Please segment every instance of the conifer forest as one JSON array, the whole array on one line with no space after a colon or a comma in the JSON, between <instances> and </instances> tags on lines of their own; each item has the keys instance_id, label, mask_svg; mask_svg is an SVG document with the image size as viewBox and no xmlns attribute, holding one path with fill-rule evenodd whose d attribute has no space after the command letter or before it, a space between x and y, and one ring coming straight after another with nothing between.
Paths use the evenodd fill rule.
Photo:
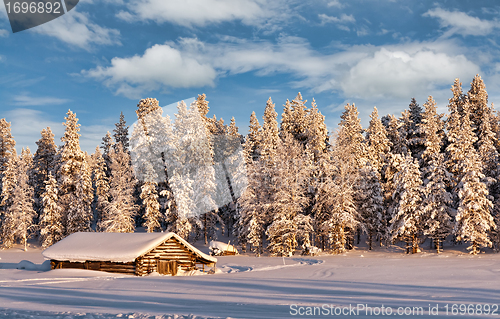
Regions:
<instances>
[{"instance_id":1,"label":"conifer forest","mask_svg":"<svg viewBox=\"0 0 500 319\"><path fill-rule=\"evenodd\" d=\"M279 120L275 103L271 98L266 102L263 116L251 113L247 136L240 134L234 118L227 124L216 116L208 117L209 103L204 93L190 105L180 102L174 119L164 115L157 99L147 98L138 102L136 124L129 128L122 112L113 132L108 132L93 154L84 153L79 146L79 127L77 115L69 110L64 118L65 134L56 142L50 127L43 129L35 152L25 149L18 155L8 119L0 119L0 244L5 249L21 243L27 250L28 240L38 240L42 247L48 247L74 232L134 232L138 228L147 232L172 231L191 242L231 238L242 250L257 255L290 256L294 254L313 254L320 250L329 253L342 253L363 240L371 248L396 244L406 248L406 253L418 253L423 242L428 239L438 253L448 245L466 245L472 255L487 247L500 251L500 115L488 101L488 95L482 79L478 74L466 89L457 78L452 85L446 113L440 114L431 95L421 105L409 97L409 106L399 114L380 115L374 107L368 127L363 128L355 104L346 104L336 132L328 132L324 118L314 100L307 102L300 93L294 98L286 101Z\"/></svg>"}]
</instances>

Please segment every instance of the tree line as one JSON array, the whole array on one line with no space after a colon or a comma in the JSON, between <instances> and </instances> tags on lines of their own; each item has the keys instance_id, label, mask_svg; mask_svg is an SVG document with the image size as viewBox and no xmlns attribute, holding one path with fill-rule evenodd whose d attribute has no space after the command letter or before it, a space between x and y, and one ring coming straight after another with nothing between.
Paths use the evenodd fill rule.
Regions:
<instances>
[{"instance_id":1,"label":"tree line","mask_svg":"<svg viewBox=\"0 0 500 319\"><path fill-rule=\"evenodd\" d=\"M10 247L18 241L26 246L29 236L37 236L45 248L75 231L133 232L136 226L143 226L148 231L173 231L190 241L216 239L218 232L236 237L243 250L249 249L256 254L293 255L300 248L304 254L318 249L337 253L350 249L364 232L369 247L404 242L408 252L417 253L423 239L430 237L439 253L445 240L468 243L471 253L477 254L483 246L500 250L500 198L499 153L500 117L489 103L484 81L477 74L472 81L469 91L464 92L458 78L453 84L446 114L438 114L434 99L430 96L421 108L414 98L399 117L388 115L380 117L375 107L367 129L362 128L358 110L354 104L346 104L337 132L329 135L324 118L313 99L309 108L299 92L295 99L285 102L280 122L272 98L267 101L261 126L255 113L251 114L248 135L239 135L234 119L227 126L222 119L208 118L209 109L205 94L201 95L189 107L180 102L174 121L163 115L157 99L140 100L137 111L138 120L130 137L123 113L112 134L108 132L101 145L90 155L80 149L78 120L73 112L68 111L61 146L57 147L50 128L43 129L34 155L27 149L17 156L9 122L0 119L0 176L1 180L0 239L3 247ZM233 156L239 148L243 165Z\"/></svg>"}]
</instances>

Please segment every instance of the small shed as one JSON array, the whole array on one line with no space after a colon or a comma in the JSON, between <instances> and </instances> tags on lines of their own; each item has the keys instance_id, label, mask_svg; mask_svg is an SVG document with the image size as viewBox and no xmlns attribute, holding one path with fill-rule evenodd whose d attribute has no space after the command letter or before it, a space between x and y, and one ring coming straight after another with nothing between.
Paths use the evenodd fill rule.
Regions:
<instances>
[{"instance_id":1,"label":"small shed","mask_svg":"<svg viewBox=\"0 0 500 319\"><path fill-rule=\"evenodd\" d=\"M164 274L176 275L179 268L185 271L201 269L205 272L205 267L215 267L217 259L200 251L175 233L111 233L89 232L79 232L70 235L42 252L43 256L51 261L51 269L70 268L85 269L128 274L143 276L153 272Z\"/></svg>"}]
</instances>

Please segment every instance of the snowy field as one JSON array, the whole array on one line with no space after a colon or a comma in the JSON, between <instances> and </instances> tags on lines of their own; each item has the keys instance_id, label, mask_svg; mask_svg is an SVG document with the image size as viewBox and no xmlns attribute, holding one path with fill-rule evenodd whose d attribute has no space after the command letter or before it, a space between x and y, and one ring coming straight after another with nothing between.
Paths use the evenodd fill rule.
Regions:
<instances>
[{"instance_id":1,"label":"snowy field","mask_svg":"<svg viewBox=\"0 0 500 319\"><path fill-rule=\"evenodd\" d=\"M389 306L394 316L411 317L427 318L452 317L452 304L456 304L456 317L495 317L500 315L500 309L494 310L500 303L500 254L489 253L471 256L459 250L449 250L439 255L426 251L415 255L405 255L401 249L395 246L388 249L382 248L369 252L359 249L342 255L332 256L277 258L269 257L258 258L246 255L218 257L218 274L183 277L157 276L138 277L83 270L64 269L47 271L40 249L35 248L25 253L19 247L0 251L0 318L178 318L271 318L330 317L336 313L342 316L387 317ZM460 314L460 304L482 309L483 314ZM429 315L429 305L435 308L431 310L439 315ZM371 307L372 314L366 312L363 307ZM489 308L490 316L484 315L485 307ZM20 262L26 259L34 264ZM445 311L448 304L448 317Z\"/></svg>"}]
</instances>

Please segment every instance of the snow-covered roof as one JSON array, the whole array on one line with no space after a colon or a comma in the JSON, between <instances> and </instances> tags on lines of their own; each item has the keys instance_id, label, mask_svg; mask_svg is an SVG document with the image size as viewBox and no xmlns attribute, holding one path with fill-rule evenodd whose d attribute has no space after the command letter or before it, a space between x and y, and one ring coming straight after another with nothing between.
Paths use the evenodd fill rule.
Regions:
<instances>
[{"instance_id":1,"label":"snow-covered roof","mask_svg":"<svg viewBox=\"0 0 500 319\"><path fill-rule=\"evenodd\" d=\"M213 250L213 249L217 249L221 251L225 251L238 253L237 249L232 245L228 244L230 243L225 243L218 241L211 241L209 245L209 248Z\"/></svg>"},{"instance_id":2,"label":"snow-covered roof","mask_svg":"<svg viewBox=\"0 0 500 319\"><path fill-rule=\"evenodd\" d=\"M127 262L132 262L138 257L147 253L170 238L174 237L199 257L212 262L217 262L216 258L203 253L176 234L172 232L166 233L116 233L94 232L79 232L70 235L42 252L42 255L47 259L75 262L96 261Z\"/></svg>"}]
</instances>

